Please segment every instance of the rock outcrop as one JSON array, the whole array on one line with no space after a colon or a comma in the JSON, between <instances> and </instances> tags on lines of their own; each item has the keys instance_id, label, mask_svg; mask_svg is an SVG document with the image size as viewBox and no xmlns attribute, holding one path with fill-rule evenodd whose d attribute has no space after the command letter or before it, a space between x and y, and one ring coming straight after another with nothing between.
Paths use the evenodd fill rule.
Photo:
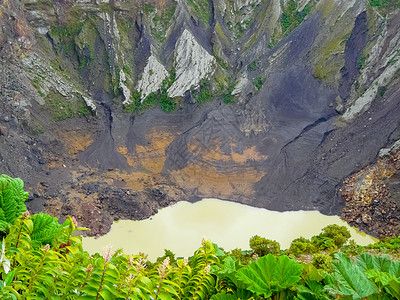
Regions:
<instances>
[{"instance_id":1,"label":"rock outcrop","mask_svg":"<svg viewBox=\"0 0 400 300\"><path fill-rule=\"evenodd\" d=\"M176 79L172 85L168 90L168 95L172 98L179 96L181 97L192 88L197 89L201 80L212 77L213 69L216 59L211 55L200 45L189 31L185 29L177 42L175 50L176 56L175 62L176 74Z\"/></svg>"}]
</instances>

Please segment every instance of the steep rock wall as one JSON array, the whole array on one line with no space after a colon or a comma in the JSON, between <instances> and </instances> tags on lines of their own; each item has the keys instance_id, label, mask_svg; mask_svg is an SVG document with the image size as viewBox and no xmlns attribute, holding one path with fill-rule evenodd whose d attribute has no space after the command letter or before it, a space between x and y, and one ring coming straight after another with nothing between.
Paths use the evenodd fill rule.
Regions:
<instances>
[{"instance_id":1,"label":"steep rock wall","mask_svg":"<svg viewBox=\"0 0 400 300\"><path fill-rule=\"evenodd\" d=\"M30 207L34 210L45 209L55 215L77 213L84 225L95 228L94 234L106 232L114 218L146 218L162 207L179 200L195 200L205 197L216 197L277 210L317 209L327 214L338 214L344 205L339 189L343 179L376 161L381 148L389 148L398 139L399 49L399 11L398 7L371 7L368 1L224 1L82 1L30 0L0 4L2 71L0 75L1 89L0 150L1 172L24 178L31 192ZM365 229L377 233L379 229L369 226Z\"/></svg>"}]
</instances>

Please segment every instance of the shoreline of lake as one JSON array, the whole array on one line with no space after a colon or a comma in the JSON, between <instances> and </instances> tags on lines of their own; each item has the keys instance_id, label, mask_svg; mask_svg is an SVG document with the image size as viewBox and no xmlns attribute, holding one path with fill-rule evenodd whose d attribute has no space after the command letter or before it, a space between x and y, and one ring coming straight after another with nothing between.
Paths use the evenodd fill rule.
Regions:
<instances>
[{"instance_id":1,"label":"shoreline of lake","mask_svg":"<svg viewBox=\"0 0 400 300\"><path fill-rule=\"evenodd\" d=\"M228 251L235 248L250 249L248 242L252 236L259 235L269 239L279 241L282 250L289 248L291 240L301 236L309 238L320 233L321 229L326 226L332 224L344 225L348 228L357 244L364 245L375 242L374 237L358 232L337 216L327 216L315 211L296 211L278 212L249 206L233 202L211 198L207 198L194 203L183 201L162 209L155 215L148 219L139 221L123 220L113 223L110 233L96 239L92 237L85 237L82 242L84 249L91 253L100 252L102 248L109 244L113 245L114 249L123 248L125 254L137 254L141 252L149 254L149 259L153 260L164 254L164 249L170 250L178 256L191 256L195 250L201 246L201 238L205 237Z\"/></svg>"}]
</instances>

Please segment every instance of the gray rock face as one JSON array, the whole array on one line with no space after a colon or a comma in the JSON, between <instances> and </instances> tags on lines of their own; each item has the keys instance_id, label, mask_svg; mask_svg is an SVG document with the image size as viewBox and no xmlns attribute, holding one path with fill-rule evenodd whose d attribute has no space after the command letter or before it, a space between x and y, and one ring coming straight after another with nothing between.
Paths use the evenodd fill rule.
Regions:
<instances>
[{"instance_id":1,"label":"gray rock face","mask_svg":"<svg viewBox=\"0 0 400 300\"><path fill-rule=\"evenodd\" d=\"M161 87L164 80L168 75L168 73L164 66L160 63L154 55L151 55L148 59L147 63L143 71L142 76L138 83L138 90L141 92L142 102L150 93L158 91Z\"/></svg>"},{"instance_id":2,"label":"gray rock face","mask_svg":"<svg viewBox=\"0 0 400 300\"><path fill-rule=\"evenodd\" d=\"M197 88L201 80L205 78L210 78L213 72L214 66L216 59L211 55L200 45L189 31L185 29L177 42L175 51L176 55L176 80L168 90L168 95L172 98L179 96L183 96L186 91L190 90L190 88Z\"/></svg>"}]
</instances>

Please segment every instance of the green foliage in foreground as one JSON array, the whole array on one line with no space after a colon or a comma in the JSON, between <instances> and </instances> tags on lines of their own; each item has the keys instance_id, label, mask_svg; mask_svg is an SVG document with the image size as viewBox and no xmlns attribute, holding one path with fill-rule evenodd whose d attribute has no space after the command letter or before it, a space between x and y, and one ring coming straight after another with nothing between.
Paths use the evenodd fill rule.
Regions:
<instances>
[{"instance_id":1,"label":"green foliage in foreground","mask_svg":"<svg viewBox=\"0 0 400 300\"><path fill-rule=\"evenodd\" d=\"M251 237L250 244L252 250L244 251L237 249L230 252L226 252L210 241L203 239L201 246L190 258L178 258L170 251L166 250L164 255L154 263L148 262L145 254L133 255L124 255L121 250L112 253L111 248L107 248L102 255L98 254L91 255L82 249L81 237L75 233L86 228L77 228L76 221L70 217L60 226L55 218L42 213L33 216L26 212L7 226L1 243L0 274L0 299L150 299L209 299L213 300L308 299L400 299L400 263L397 259L399 247L399 238L388 239L365 248L356 245L352 242L346 245L349 237L346 227L335 225L326 226L321 233L310 240L302 238L294 240L290 249L281 251L278 243L259 236ZM8 197L13 197L14 193L2 193L2 201L11 201ZM391 255L379 255L366 252L363 250L386 252ZM0 176L21 186L23 181L9 178ZM23 199L27 195L23 192ZM295 255L300 257L294 260ZM349 253L361 253L355 255Z\"/></svg>"},{"instance_id":2,"label":"green foliage in foreground","mask_svg":"<svg viewBox=\"0 0 400 300\"><path fill-rule=\"evenodd\" d=\"M22 180L18 178L15 179L3 174L0 177L0 231L4 231L14 222L16 218L23 214L26 210L25 202L28 197L28 193L24 192L23 188L24 184Z\"/></svg>"}]
</instances>

